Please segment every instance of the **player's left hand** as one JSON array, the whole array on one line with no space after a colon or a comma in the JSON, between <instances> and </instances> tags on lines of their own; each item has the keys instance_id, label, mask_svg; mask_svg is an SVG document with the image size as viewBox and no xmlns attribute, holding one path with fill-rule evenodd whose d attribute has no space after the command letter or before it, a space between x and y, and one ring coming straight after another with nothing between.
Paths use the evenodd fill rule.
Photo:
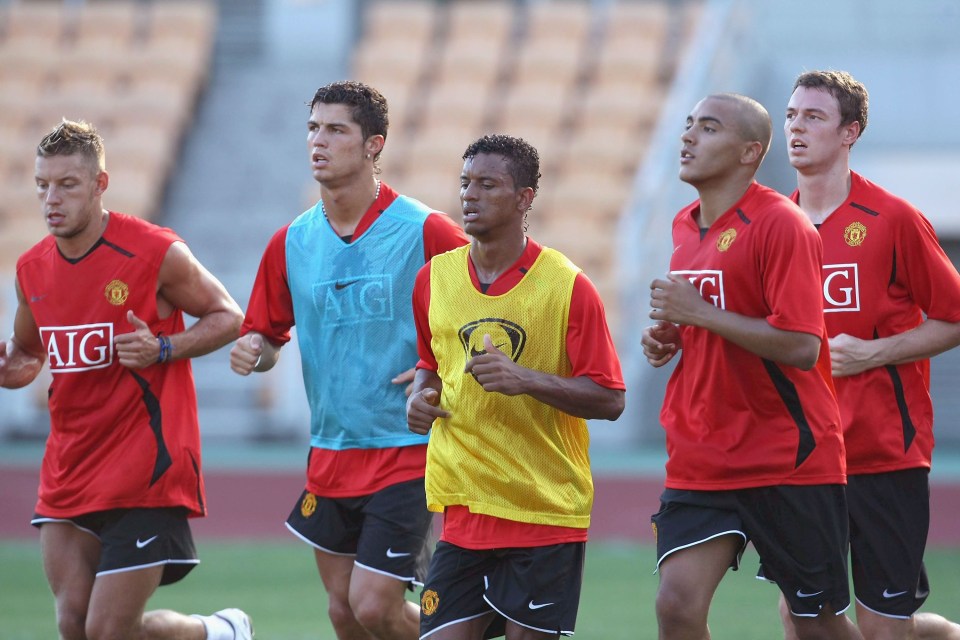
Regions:
<instances>
[{"instance_id":1,"label":"player's left hand","mask_svg":"<svg viewBox=\"0 0 960 640\"><path fill-rule=\"evenodd\" d=\"M413 383L417 369L414 367L395 376L391 381L394 384L406 384L405 391L405 396L410 397L413 389Z\"/></svg>"},{"instance_id":2,"label":"player's left hand","mask_svg":"<svg viewBox=\"0 0 960 640\"><path fill-rule=\"evenodd\" d=\"M651 284L650 312L649 317L654 320L664 321L680 325L696 325L701 318L706 307L712 306L701 295L699 290L683 275L672 273L668 273L665 279L655 279Z\"/></svg>"},{"instance_id":3,"label":"player's left hand","mask_svg":"<svg viewBox=\"0 0 960 640\"><path fill-rule=\"evenodd\" d=\"M134 369L141 369L156 363L159 356L160 346L157 338L151 331L148 325L130 310L127 314L127 319L134 328L133 332L115 335L114 341L117 357L121 365Z\"/></svg>"},{"instance_id":4,"label":"player's left hand","mask_svg":"<svg viewBox=\"0 0 960 640\"><path fill-rule=\"evenodd\" d=\"M498 392L505 395L514 396L523 393L525 388L524 368L517 364L494 344L489 334L484 334L484 341L485 353L475 356L468 361L465 368L465 373L471 373L486 392Z\"/></svg>"}]
</instances>

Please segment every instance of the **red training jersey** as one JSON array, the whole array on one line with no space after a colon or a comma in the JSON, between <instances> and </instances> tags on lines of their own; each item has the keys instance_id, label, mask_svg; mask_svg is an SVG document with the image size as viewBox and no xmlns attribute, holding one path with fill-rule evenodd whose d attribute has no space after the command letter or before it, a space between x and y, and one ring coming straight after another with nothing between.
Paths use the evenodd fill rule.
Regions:
<instances>
[{"instance_id":1,"label":"red training jersey","mask_svg":"<svg viewBox=\"0 0 960 640\"><path fill-rule=\"evenodd\" d=\"M334 450L312 448L309 455L306 489L316 495L328 497L352 497L371 494L385 487L425 476L426 445L404 447ZM240 335L253 331L263 334L274 345L285 345L290 339L290 330L295 324L294 309L287 277L286 242L287 224L273 235L264 252L253 287ZM428 216L423 226L424 258L425 263L434 255L465 245L470 242L462 229L447 215L437 212ZM400 194L385 183L381 182L379 195L359 222L350 241L358 239ZM382 372L387 382L401 371Z\"/></svg>"},{"instance_id":2,"label":"red training jersey","mask_svg":"<svg viewBox=\"0 0 960 640\"><path fill-rule=\"evenodd\" d=\"M613 389L625 389L620 363L608 327L602 300L594 285L583 273L579 273L573 283L565 348L571 361L571 377L586 376L601 386ZM543 546L554 544L586 541L587 529L523 523L481 514L472 514L466 506L455 505L447 508L444 515L441 539L465 548L478 549ZM430 268L428 264L418 273L413 296L414 316L417 327L419 361L418 367L437 372L438 366L431 346L432 334L429 324L430 290ZM488 286L485 293L491 296L503 295L517 285L539 256L543 247L529 238L524 252L513 265ZM473 262L468 260L470 277L476 290L482 290Z\"/></svg>"},{"instance_id":3,"label":"red training jersey","mask_svg":"<svg viewBox=\"0 0 960 640\"><path fill-rule=\"evenodd\" d=\"M849 197L818 226L823 244L823 291L825 316L829 337L844 334L865 340L887 337L910 330L923 323L923 317L953 323L960 322L960 276L941 247L931 224L915 207L852 171ZM848 474L878 473L918 467L930 468L933 445L933 410L929 390L929 359L880 367L834 380L839 400L847 455ZM795 192L792 199L799 203L800 193Z\"/></svg>"},{"instance_id":4,"label":"red training jersey","mask_svg":"<svg viewBox=\"0 0 960 640\"><path fill-rule=\"evenodd\" d=\"M154 334L172 335L185 329L180 309L163 319L157 309L158 273L171 244L182 240L170 230L130 216L111 212L104 234L85 256L75 260L65 258L50 235L22 255L17 264L17 280L39 329L53 379L49 393L51 428L42 463L37 514L59 519L116 508L186 507L193 516L205 514L196 396L190 361L186 358L135 370L120 365L115 355L114 336L135 330L127 321L128 310L147 323Z\"/></svg>"},{"instance_id":5,"label":"red training jersey","mask_svg":"<svg viewBox=\"0 0 960 640\"><path fill-rule=\"evenodd\" d=\"M821 245L815 229L800 209L786 197L754 182L738 202L703 231L696 222L699 200L681 210L674 220L671 271L686 276L708 301L722 309L753 318L763 318L776 329L813 334L823 339L818 362L810 372L765 359L703 328L681 325L682 347L679 361L668 383L661 418L667 441L666 487L678 489L723 490L788 484L797 485L845 483L844 454L838 407L831 382L829 357L819 284Z\"/></svg>"}]
</instances>

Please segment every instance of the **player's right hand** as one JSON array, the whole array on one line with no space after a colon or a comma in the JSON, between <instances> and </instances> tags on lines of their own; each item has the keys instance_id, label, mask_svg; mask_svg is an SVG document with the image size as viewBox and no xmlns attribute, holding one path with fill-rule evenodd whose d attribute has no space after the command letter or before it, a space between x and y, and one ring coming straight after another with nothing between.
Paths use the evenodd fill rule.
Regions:
<instances>
[{"instance_id":1,"label":"player's right hand","mask_svg":"<svg viewBox=\"0 0 960 640\"><path fill-rule=\"evenodd\" d=\"M680 338L679 328L671 322L661 321L644 329L641 340L644 355L651 366L658 367L666 364L679 352Z\"/></svg>"},{"instance_id":2,"label":"player's right hand","mask_svg":"<svg viewBox=\"0 0 960 640\"><path fill-rule=\"evenodd\" d=\"M230 365L232 370L240 375L247 376L254 370L260 359L264 347L263 336L256 332L252 332L240 337L236 342L230 352Z\"/></svg>"},{"instance_id":3,"label":"player's right hand","mask_svg":"<svg viewBox=\"0 0 960 640\"><path fill-rule=\"evenodd\" d=\"M428 434L436 418L446 418L450 416L449 412L439 407L440 395L438 390L428 387L410 395L407 402L407 417L409 430L420 435Z\"/></svg>"}]
</instances>

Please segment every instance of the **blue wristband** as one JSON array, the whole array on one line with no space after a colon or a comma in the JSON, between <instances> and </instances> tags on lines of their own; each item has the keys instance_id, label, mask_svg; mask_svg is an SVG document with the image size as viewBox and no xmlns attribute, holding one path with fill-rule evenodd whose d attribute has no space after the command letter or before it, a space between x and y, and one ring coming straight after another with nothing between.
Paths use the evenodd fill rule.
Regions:
<instances>
[{"instance_id":1,"label":"blue wristband","mask_svg":"<svg viewBox=\"0 0 960 640\"><path fill-rule=\"evenodd\" d=\"M159 353L157 361L159 363L165 363L172 357L172 345L169 337L161 335L158 335L159 349Z\"/></svg>"}]
</instances>

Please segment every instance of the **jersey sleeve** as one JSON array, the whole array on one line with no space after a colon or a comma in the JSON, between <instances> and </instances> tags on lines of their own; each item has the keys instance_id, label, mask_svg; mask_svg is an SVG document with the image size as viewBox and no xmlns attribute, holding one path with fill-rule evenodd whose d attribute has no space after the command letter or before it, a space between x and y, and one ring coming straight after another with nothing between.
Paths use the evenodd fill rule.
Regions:
<instances>
[{"instance_id":1,"label":"jersey sleeve","mask_svg":"<svg viewBox=\"0 0 960 640\"><path fill-rule=\"evenodd\" d=\"M897 238L897 252L903 259L903 278L896 278L905 286L910 297L930 319L953 323L960 322L960 275L942 248L931 224L919 211L912 210L910 215L904 216Z\"/></svg>"},{"instance_id":2,"label":"jersey sleeve","mask_svg":"<svg viewBox=\"0 0 960 640\"><path fill-rule=\"evenodd\" d=\"M288 225L274 234L265 249L251 293L246 314L240 333L244 335L252 331L260 333L276 346L286 344L290 339L290 329L295 323L292 299L287 276L285 248Z\"/></svg>"},{"instance_id":3,"label":"jersey sleeve","mask_svg":"<svg viewBox=\"0 0 960 640\"><path fill-rule=\"evenodd\" d=\"M579 273L575 280L571 297L566 344L572 367L571 377L587 376L602 387L624 390L625 386L620 363L606 319L604 307L598 291L593 284L583 273Z\"/></svg>"},{"instance_id":4,"label":"jersey sleeve","mask_svg":"<svg viewBox=\"0 0 960 640\"><path fill-rule=\"evenodd\" d=\"M414 319L417 335L417 345L419 360L416 366L420 369L426 369L432 371L438 371L438 365L432 349L432 334L429 323L430 285L430 274L431 266L429 262L419 270L415 280L413 292L413 309Z\"/></svg>"},{"instance_id":5,"label":"jersey sleeve","mask_svg":"<svg viewBox=\"0 0 960 640\"><path fill-rule=\"evenodd\" d=\"M823 296L821 287L822 247L821 239L815 228L800 217L803 213L786 210L775 216L769 216L768 234L763 240L760 254L762 262L761 268L763 293L770 310L766 318L769 324L778 329L823 336Z\"/></svg>"},{"instance_id":6,"label":"jersey sleeve","mask_svg":"<svg viewBox=\"0 0 960 640\"><path fill-rule=\"evenodd\" d=\"M435 255L441 254L469 243L469 239L461 227L446 214L436 212L430 214L425 220L423 228L424 252L425 252L424 261L427 262Z\"/></svg>"}]
</instances>

